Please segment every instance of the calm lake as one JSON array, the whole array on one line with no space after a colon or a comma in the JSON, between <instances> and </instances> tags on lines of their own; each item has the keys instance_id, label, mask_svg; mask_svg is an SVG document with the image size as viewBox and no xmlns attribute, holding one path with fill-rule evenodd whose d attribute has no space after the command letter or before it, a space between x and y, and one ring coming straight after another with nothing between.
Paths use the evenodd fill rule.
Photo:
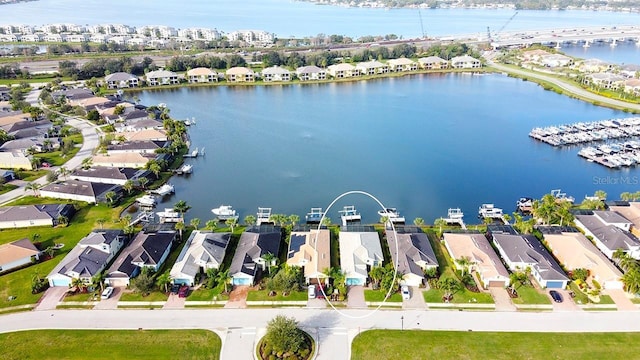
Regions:
<instances>
[{"instance_id":1,"label":"calm lake","mask_svg":"<svg viewBox=\"0 0 640 360\"><path fill-rule=\"evenodd\" d=\"M206 157L187 160L195 165L191 177L174 177L171 181L176 187L176 195L166 201L168 207L182 198L194 207L187 215L205 220L212 217L209 209L229 203L241 212L241 219L261 207L272 207L274 213L297 214L303 218L310 207L326 207L337 195L350 190L362 190L375 194L387 207L396 207L410 221L419 216L429 222L446 214L449 207L462 207L468 222L475 223L478 207L483 203L493 203L511 213L520 196L539 197L555 188L561 188L580 201L600 188L616 198L621 192L638 190L638 169L612 171L577 157L577 148L557 149L530 139L528 134L532 127L583 121L593 121L626 116L620 112L598 107L544 90L535 84L501 75L440 74L357 82L309 85L189 88L161 91L145 91L138 94L143 104L166 103L175 118L195 118L198 124L190 129L193 147L206 147ZM337 205L355 205L363 213L363 221L378 221L377 204L363 197L349 196ZM335 222L339 221L338 207L327 215Z\"/></svg>"}]
</instances>

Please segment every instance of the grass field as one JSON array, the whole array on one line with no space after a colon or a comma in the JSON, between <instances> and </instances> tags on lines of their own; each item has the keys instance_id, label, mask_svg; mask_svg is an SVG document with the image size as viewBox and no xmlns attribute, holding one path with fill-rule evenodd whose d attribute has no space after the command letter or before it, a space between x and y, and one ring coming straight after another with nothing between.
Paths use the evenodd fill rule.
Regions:
<instances>
[{"instance_id":1,"label":"grass field","mask_svg":"<svg viewBox=\"0 0 640 360\"><path fill-rule=\"evenodd\" d=\"M452 303L458 304L469 303L492 304L495 302L489 293L475 293L470 291L465 288L454 293ZM424 291L423 294L426 303L442 303L442 298L444 295L445 291L441 289L430 289L432 290Z\"/></svg>"},{"instance_id":2,"label":"grass field","mask_svg":"<svg viewBox=\"0 0 640 360\"><path fill-rule=\"evenodd\" d=\"M299 291L293 292L286 296L282 296L282 292L278 292L277 296L268 296L269 291L265 290L257 290L255 291L249 291L247 298L247 301L306 301L308 296L307 291Z\"/></svg>"},{"instance_id":3,"label":"grass field","mask_svg":"<svg viewBox=\"0 0 640 360\"><path fill-rule=\"evenodd\" d=\"M365 301L372 302L380 302L385 301L386 292L379 290L364 290ZM401 294L396 292L397 293L392 293L386 301L391 302L402 302L402 298Z\"/></svg>"},{"instance_id":4,"label":"grass field","mask_svg":"<svg viewBox=\"0 0 640 360\"><path fill-rule=\"evenodd\" d=\"M373 330L362 333L355 338L352 347L352 360L433 359L454 359L463 360L468 359L481 360L542 359L631 359L636 357L640 347L640 333L520 333L424 331Z\"/></svg>"},{"instance_id":5,"label":"grass field","mask_svg":"<svg viewBox=\"0 0 640 360\"><path fill-rule=\"evenodd\" d=\"M40 330L0 334L0 347L4 348L2 356L3 360L26 359L64 359L68 360L79 359L153 359L157 360L166 359L219 359L221 346L221 340L215 333L204 330L119 330L115 331L103 330Z\"/></svg>"},{"instance_id":6,"label":"grass field","mask_svg":"<svg viewBox=\"0 0 640 360\"><path fill-rule=\"evenodd\" d=\"M168 301L168 295L162 292L158 291L154 291L143 297L141 293L133 292L126 292L121 296L120 301L139 301L143 302L162 301Z\"/></svg>"},{"instance_id":7,"label":"grass field","mask_svg":"<svg viewBox=\"0 0 640 360\"><path fill-rule=\"evenodd\" d=\"M518 294L517 298L512 299L513 304L529 304L542 305L551 304L551 300L545 293L541 293L536 289L530 286L521 286L515 289Z\"/></svg>"},{"instance_id":8,"label":"grass field","mask_svg":"<svg viewBox=\"0 0 640 360\"><path fill-rule=\"evenodd\" d=\"M229 298L228 294L223 294L224 288L222 284L212 289L200 288L197 290L191 292L187 297L187 301L213 301L214 295L217 301L221 301L228 300Z\"/></svg>"}]
</instances>

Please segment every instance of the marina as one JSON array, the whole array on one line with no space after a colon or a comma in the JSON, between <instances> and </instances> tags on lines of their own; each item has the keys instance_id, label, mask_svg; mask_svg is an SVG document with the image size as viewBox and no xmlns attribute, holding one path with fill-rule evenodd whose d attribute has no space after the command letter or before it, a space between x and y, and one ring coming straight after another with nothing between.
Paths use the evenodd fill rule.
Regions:
<instances>
[{"instance_id":1,"label":"marina","mask_svg":"<svg viewBox=\"0 0 640 360\"><path fill-rule=\"evenodd\" d=\"M540 128L540 127L532 129L528 136L553 146L563 146L625 138L640 136L640 117L630 117L628 118L619 118L593 122L584 122Z\"/></svg>"},{"instance_id":2,"label":"marina","mask_svg":"<svg viewBox=\"0 0 640 360\"><path fill-rule=\"evenodd\" d=\"M590 161L601 165L611 169L616 169L636 166L640 164L640 141L636 140L629 141L616 143L610 143L597 146L593 146L582 148L578 153L578 155Z\"/></svg>"}]
</instances>

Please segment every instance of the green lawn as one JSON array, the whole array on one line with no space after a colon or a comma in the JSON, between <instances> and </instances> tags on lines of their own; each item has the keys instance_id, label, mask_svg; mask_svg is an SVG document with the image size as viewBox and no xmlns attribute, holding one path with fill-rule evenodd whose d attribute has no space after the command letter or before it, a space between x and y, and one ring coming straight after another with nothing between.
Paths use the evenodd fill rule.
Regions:
<instances>
[{"instance_id":1,"label":"green lawn","mask_svg":"<svg viewBox=\"0 0 640 360\"><path fill-rule=\"evenodd\" d=\"M249 291L247 298L247 301L306 301L308 296L307 291L299 291L290 293L288 296L282 296L282 292L278 292L277 296L268 296L269 291L265 290L256 290L254 291Z\"/></svg>"},{"instance_id":2,"label":"green lawn","mask_svg":"<svg viewBox=\"0 0 640 360\"><path fill-rule=\"evenodd\" d=\"M168 301L168 295L162 292L155 291L150 293L146 296L142 296L142 293L132 292L126 292L121 296L120 301L139 301L143 302L160 301Z\"/></svg>"},{"instance_id":3,"label":"green lawn","mask_svg":"<svg viewBox=\"0 0 640 360\"><path fill-rule=\"evenodd\" d=\"M360 333L353 341L351 359L357 360L364 359L368 360L441 359L508 360L517 359L540 360L555 359L631 359L636 357L640 347L640 333L533 333L424 331L376 330Z\"/></svg>"},{"instance_id":4,"label":"green lawn","mask_svg":"<svg viewBox=\"0 0 640 360\"><path fill-rule=\"evenodd\" d=\"M221 294L224 290L223 286L219 286L212 289L206 289L202 287L197 290L191 292L187 298L187 301L213 301L213 297L216 296L216 300L219 301L228 300L229 296L226 294Z\"/></svg>"},{"instance_id":5,"label":"green lawn","mask_svg":"<svg viewBox=\"0 0 640 360\"><path fill-rule=\"evenodd\" d=\"M46 174L50 171L45 169L41 169L39 170L20 170L16 172L17 177L24 181L30 182L47 175Z\"/></svg>"},{"instance_id":6,"label":"green lawn","mask_svg":"<svg viewBox=\"0 0 640 360\"><path fill-rule=\"evenodd\" d=\"M485 304L493 304L494 300L489 293L476 293L463 289L465 290L460 290L454 293L453 299L451 303L460 304L474 303ZM426 303L443 303L442 299L445 291L440 289L432 289L422 292Z\"/></svg>"},{"instance_id":7,"label":"green lawn","mask_svg":"<svg viewBox=\"0 0 640 360\"><path fill-rule=\"evenodd\" d=\"M2 358L6 360L31 359L43 360L48 359L157 359L208 359L215 360L219 359L221 347L221 340L214 332L203 330L52 330L39 330L0 334L0 346L4 348Z\"/></svg>"},{"instance_id":8,"label":"green lawn","mask_svg":"<svg viewBox=\"0 0 640 360\"><path fill-rule=\"evenodd\" d=\"M73 295L65 295L63 299L63 302L84 302L100 298L100 290L98 287L98 290L93 292L82 293L78 293Z\"/></svg>"},{"instance_id":9,"label":"green lawn","mask_svg":"<svg viewBox=\"0 0 640 360\"><path fill-rule=\"evenodd\" d=\"M512 302L519 305L528 304L540 305L551 304L550 298L544 293L539 292L538 290L530 286L521 286L516 289L518 297L512 299Z\"/></svg>"},{"instance_id":10,"label":"green lawn","mask_svg":"<svg viewBox=\"0 0 640 360\"><path fill-rule=\"evenodd\" d=\"M386 292L379 290L365 290L364 293L365 297L365 301L370 302L380 302L385 301ZM391 302L402 302L402 298L401 294L396 292L397 293L392 293L386 301Z\"/></svg>"},{"instance_id":11,"label":"green lawn","mask_svg":"<svg viewBox=\"0 0 640 360\"><path fill-rule=\"evenodd\" d=\"M0 194L3 194L13 190L17 188L18 188L18 186L11 184L5 184L0 186Z\"/></svg>"}]
</instances>

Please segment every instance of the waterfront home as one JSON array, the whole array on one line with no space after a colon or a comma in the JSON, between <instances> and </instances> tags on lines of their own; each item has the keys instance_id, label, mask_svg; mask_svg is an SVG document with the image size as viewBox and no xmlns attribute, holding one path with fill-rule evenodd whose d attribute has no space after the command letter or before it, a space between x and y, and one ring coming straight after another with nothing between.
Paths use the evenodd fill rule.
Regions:
<instances>
[{"instance_id":1,"label":"waterfront home","mask_svg":"<svg viewBox=\"0 0 640 360\"><path fill-rule=\"evenodd\" d=\"M93 33L90 38L90 42L94 43L105 44L109 41L108 40L113 36L107 34L99 33Z\"/></svg>"},{"instance_id":2,"label":"waterfront home","mask_svg":"<svg viewBox=\"0 0 640 360\"><path fill-rule=\"evenodd\" d=\"M631 224L629 231L636 236L640 236L640 202L632 201L615 201L613 202L607 202L607 206L609 210L613 211L619 214L629 221Z\"/></svg>"},{"instance_id":3,"label":"waterfront home","mask_svg":"<svg viewBox=\"0 0 640 360\"><path fill-rule=\"evenodd\" d=\"M124 287L130 285L130 280L137 276L143 267L148 268L153 271L158 271L167 258L174 242L177 236L175 231L165 231L154 232L139 232L127 247L125 247L120 254L106 272L105 280L105 284L116 287Z\"/></svg>"},{"instance_id":4,"label":"waterfront home","mask_svg":"<svg viewBox=\"0 0 640 360\"><path fill-rule=\"evenodd\" d=\"M98 166L87 169L79 168L74 170L69 176L70 179L89 182L108 184L123 185L128 181L135 181L142 177L146 177L150 174L148 170L136 168L108 167Z\"/></svg>"},{"instance_id":5,"label":"waterfront home","mask_svg":"<svg viewBox=\"0 0 640 360\"><path fill-rule=\"evenodd\" d=\"M53 99L57 101L63 98L69 101L78 101L83 99L92 98L95 96L91 90L86 88L69 88L71 89L58 90L53 92L52 95Z\"/></svg>"},{"instance_id":6,"label":"waterfront home","mask_svg":"<svg viewBox=\"0 0 640 360\"><path fill-rule=\"evenodd\" d=\"M620 66L619 71L620 75L621 75L628 78L640 78L640 65L632 64L624 64Z\"/></svg>"},{"instance_id":7,"label":"waterfront home","mask_svg":"<svg viewBox=\"0 0 640 360\"><path fill-rule=\"evenodd\" d=\"M155 156L145 156L139 153L132 153L122 153L110 155L97 155L93 156L91 161L92 165L97 166L119 167L126 168L143 168L150 160L155 158Z\"/></svg>"},{"instance_id":8,"label":"waterfront home","mask_svg":"<svg viewBox=\"0 0 640 360\"><path fill-rule=\"evenodd\" d=\"M59 224L59 220L63 217L69 220L75 212L75 208L70 204L40 204L38 205L24 205L0 207L0 229L24 228L28 227L49 226L55 226Z\"/></svg>"},{"instance_id":9,"label":"waterfront home","mask_svg":"<svg viewBox=\"0 0 640 360\"><path fill-rule=\"evenodd\" d=\"M0 42L17 42L21 40L22 36L18 34L0 34Z\"/></svg>"},{"instance_id":10,"label":"waterfront home","mask_svg":"<svg viewBox=\"0 0 640 360\"><path fill-rule=\"evenodd\" d=\"M0 245L0 273L9 271L20 268L38 261L42 251L39 251L28 238L25 238L20 240L14 241L6 244Z\"/></svg>"},{"instance_id":11,"label":"waterfront home","mask_svg":"<svg viewBox=\"0 0 640 360\"><path fill-rule=\"evenodd\" d=\"M437 56L430 56L428 57L423 57L418 59L419 66L423 69L429 70L433 70L448 69L449 65L448 61Z\"/></svg>"},{"instance_id":12,"label":"waterfront home","mask_svg":"<svg viewBox=\"0 0 640 360\"><path fill-rule=\"evenodd\" d=\"M49 134L55 130L56 130L51 122L47 120L40 120L36 121L25 120L5 125L0 125L0 128L6 131L8 135L12 136L16 139L31 138L50 138ZM55 140L58 144L59 142L58 138L49 140Z\"/></svg>"},{"instance_id":13,"label":"waterfront home","mask_svg":"<svg viewBox=\"0 0 640 360\"><path fill-rule=\"evenodd\" d=\"M91 96L93 97L84 98L80 99L68 100L68 104L73 107L77 106L82 108L86 111L92 110L99 106L102 106L113 101L105 97L101 97Z\"/></svg>"},{"instance_id":14,"label":"waterfront home","mask_svg":"<svg viewBox=\"0 0 640 360\"><path fill-rule=\"evenodd\" d=\"M281 228L276 226L263 225L249 228L242 233L236 250L229 269L229 274L232 278L232 285L254 285L260 278L262 273L274 265L279 253L281 238ZM268 265L264 256L269 253L275 257Z\"/></svg>"},{"instance_id":15,"label":"waterfront home","mask_svg":"<svg viewBox=\"0 0 640 360\"><path fill-rule=\"evenodd\" d=\"M81 240L47 276L50 287L59 286L67 287L71 286L74 279L80 279L86 284L92 283L93 277L102 272L120 250L126 241L126 236L122 230L94 230Z\"/></svg>"},{"instance_id":16,"label":"waterfront home","mask_svg":"<svg viewBox=\"0 0 640 360\"><path fill-rule=\"evenodd\" d=\"M622 274L597 247L575 228L568 227L548 226L542 226L537 229L542 232L544 239L552 253L562 264L567 271L572 271L578 269L584 269L589 271L587 282L592 284L595 288L601 287L605 289L623 289L623 284L621 280ZM597 281L598 287L593 283Z\"/></svg>"},{"instance_id":17,"label":"waterfront home","mask_svg":"<svg viewBox=\"0 0 640 360\"><path fill-rule=\"evenodd\" d=\"M615 90L624 86L625 78L619 75L614 74L610 73L593 73L584 76L584 83L588 85L592 85L600 88L607 89L611 89Z\"/></svg>"},{"instance_id":18,"label":"waterfront home","mask_svg":"<svg viewBox=\"0 0 640 360\"><path fill-rule=\"evenodd\" d=\"M186 74L187 75L187 79L189 83L203 83L218 82L218 73L211 69L203 67L199 67L192 69L188 70Z\"/></svg>"},{"instance_id":19,"label":"waterfront home","mask_svg":"<svg viewBox=\"0 0 640 360\"><path fill-rule=\"evenodd\" d=\"M145 140L158 141L167 141L167 136L165 130L151 129L145 129L138 131L128 131L119 133L118 136L123 136L128 141L141 141Z\"/></svg>"},{"instance_id":20,"label":"waterfront home","mask_svg":"<svg viewBox=\"0 0 640 360\"><path fill-rule=\"evenodd\" d=\"M362 75L372 75L385 74L390 72L390 68L388 64L385 64L378 61L373 60L371 61L363 62L356 64L356 67Z\"/></svg>"},{"instance_id":21,"label":"waterfront home","mask_svg":"<svg viewBox=\"0 0 640 360\"><path fill-rule=\"evenodd\" d=\"M177 74L171 71L163 70L153 71L149 72L145 75L147 83L151 86L168 85L172 85L179 84L179 80Z\"/></svg>"},{"instance_id":22,"label":"waterfront home","mask_svg":"<svg viewBox=\"0 0 640 360\"><path fill-rule=\"evenodd\" d=\"M311 81L326 80L327 73L326 70L320 68L316 66L310 65L312 66L306 66L300 67L296 69L296 75L300 81Z\"/></svg>"},{"instance_id":23,"label":"waterfront home","mask_svg":"<svg viewBox=\"0 0 640 360\"><path fill-rule=\"evenodd\" d=\"M360 75L360 70L353 65L346 63L341 63L339 64L332 65L327 68L327 73L336 79L345 78L355 77Z\"/></svg>"},{"instance_id":24,"label":"waterfront home","mask_svg":"<svg viewBox=\"0 0 640 360\"><path fill-rule=\"evenodd\" d=\"M454 266L458 269L466 272L475 271L481 282L481 286L487 289L490 287L508 287L510 280L509 273L503 264L500 258L483 234L475 233L444 233L443 236L445 246L453 261ZM462 258L466 258L470 262L465 269L456 261Z\"/></svg>"},{"instance_id":25,"label":"waterfront home","mask_svg":"<svg viewBox=\"0 0 640 360\"><path fill-rule=\"evenodd\" d=\"M0 168L6 169L23 170L32 170L33 166L29 157L25 156L22 152L0 152Z\"/></svg>"},{"instance_id":26,"label":"waterfront home","mask_svg":"<svg viewBox=\"0 0 640 360\"><path fill-rule=\"evenodd\" d=\"M574 64L574 60L570 57L565 55L559 54L550 54L542 57L538 62L541 65L547 67L563 67L570 66Z\"/></svg>"},{"instance_id":27,"label":"waterfront home","mask_svg":"<svg viewBox=\"0 0 640 360\"><path fill-rule=\"evenodd\" d=\"M613 65L607 62L597 59L587 59L577 63L574 65L580 72L584 72L591 73L608 71L612 69Z\"/></svg>"},{"instance_id":28,"label":"waterfront home","mask_svg":"<svg viewBox=\"0 0 640 360\"><path fill-rule=\"evenodd\" d=\"M316 284L323 280L327 282L329 277L323 272L330 268L330 231L326 229L310 229L308 230L295 230L291 232L286 263L291 266L297 266L302 268L306 284Z\"/></svg>"},{"instance_id":29,"label":"waterfront home","mask_svg":"<svg viewBox=\"0 0 640 360\"><path fill-rule=\"evenodd\" d=\"M173 284L193 286L197 275L206 273L208 269L219 269L222 264L231 235L230 233L215 233L196 230L191 233L170 272L171 279Z\"/></svg>"},{"instance_id":30,"label":"waterfront home","mask_svg":"<svg viewBox=\"0 0 640 360\"><path fill-rule=\"evenodd\" d=\"M395 233L389 229L386 230L386 237L389 250L391 256L391 260L402 277L401 282L406 285L411 286L421 286L424 282L424 272L433 269L437 269L438 265L437 259L427 235L419 228L414 226L398 226Z\"/></svg>"},{"instance_id":31,"label":"waterfront home","mask_svg":"<svg viewBox=\"0 0 640 360\"><path fill-rule=\"evenodd\" d=\"M455 69L481 68L482 65L480 61L468 55L461 55L463 56L458 56L451 59L451 67Z\"/></svg>"},{"instance_id":32,"label":"waterfront home","mask_svg":"<svg viewBox=\"0 0 640 360\"><path fill-rule=\"evenodd\" d=\"M66 42L80 43L88 41L90 38L90 34L66 34Z\"/></svg>"},{"instance_id":33,"label":"waterfront home","mask_svg":"<svg viewBox=\"0 0 640 360\"><path fill-rule=\"evenodd\" d=\"M52 34L45 34L43 38L43 41L48 42L65 42L66 40L66 34L58 34L60 33L55 34L51 33Z\"/></svg>"},{"instance_id":34,"label":"waterfront home","mask_svg":"<svg viewBox=\"0 0 640 360\"><path fill-rule=\"evenodd\" d=\"M634 259L640 259L640 240L630 232L631 222L615 211L590 211L575 215L575 225L584 232L586 236L590 236L596 245L609 259L614 260L613 255L615 251L619 249Z\"/></svg>"},{"instance_id":35,"label":"waterfront home","mask_svg":"<svg viewBox=\"0 0 640 360\"><path fill-rule=\"evenodd\" d=\"M128 102L120 102L111 107L109 102L107 107L100 107L96 108L103 119L110 123L119 120L122 115L123 120L128 113L135 111L135 105ZM119 114L120 115L115 115L116 110L121 108L123 109L123 113Z\"/></svg>"},{"instance_id":36,"label":"waterfront home","mask_svg":"<svg viewBox=\"0 0 640 360\"><path fill-rule=\"evenodd\" d=\"M126 120L122 123L118 123L114 125L116 132L133 132L152 129L161 130L163 127L161 122L156 120L151 119L147 117L148 118L141 118L130 120Z\"/></svg>"},{"instance_id":37,"label":"waterfront home","mask_svg":"<svg viewBox=\"0 0 640 360\"><path fill-rule=\"evenodd\" d=\"M111 144L106 147L107 153L109 155L128 153L155 154L161 149L169 148L168 147L170 143L167 141L155 141L145 140L143 141L137 141L125 142L118 144Z\"/></svg>"},{"instance_id":38,"label":"waterfront home","mask_svg":"<svg viewBox=\"0 0 640 360\"><path fill-rule=\"evenodd\" d=\"M113 191L116 195L111 201L116 201L121 196L122 188L118 185L97 183L84 181L72 180L67 180L61 182L51 183L42 187L39 191L40 196L48 198L66 199L79 201L83 201L89 203L107 202L106 194Z\"/></svg>"},{"instance_id":39,"label":"waterfront home","mask_svg":"<svg viewBox=\"0 0 640 360\"><path fill-rule=\"evenodd\" d=\"M388 60L389 68L390 66L391 71L396 72L405 72L414 71L418 69L418 64L412 60L402 57L404 58L392 59Z\"/></svg>"},{"instance_id":40,"label":"waterfront home","mask_svg":"<svg viewBox=\"0 0 640 360\"><path fill-rule=\"evenodd\" d=\"M21 36L21 41L26 42L42 42L43 40L44 34L42 33L34 33L32 34L26 34Z\"/></svg>"},{"instance_id":41,"label":"waterfront home","mask_svg":"<svg viewBox=\"0 0 640 360\"><path fill-rule=\"evenodd\" d=\"M233 67L228 69L225 74L225 78L227 82L233 82L237 83L244 82L254 82L256 75L251 69L244 67Z\"/></svg>"},{"instance_id":42,"label":"waterfront home","mask_svg":"<svg viewBox=\"0 0 640 360\"><path fill-rule=\"evenodd\" d=\"M526 62L530 62L539 63L542 58L546 56L551 55L549 52L541 49L536 49L532 50L524 51L517 57L520 59Z\"/></svg>"},{"instance_id":43,"label":"waterfront home","mask_svg":"<svg viewBox=\"0 0 640 360\"><path fill-rule=\"evenodd\" d=\"M261 74L262 80L266 82L291 81L291 72L287 69L277 66L266 68L262 70Z\"/></svg>"},{"instance_id":44,"label":"waterfront home","mask_svg":"<svg viewBox=\"0 0 640 360\"><path fill-rule=\"evenodd\" d=\"M369 271L372 267L381 266L384 260L382 250L378 233L371 227L361 227L357 229L362 231L349 231L349 227L346 231L340 231L339 236L340 260L341 268L345 276L345 282L347 286L357 285L362 286L366 285Z\"/></svg>"},{"instance_id":45,"label":"waterfront home","mask_svg":"<svg viewBox=\"0 0 640 360\"><path fill-rule=\"evenodd\" d=\"M510 226L501 226L489 225L488 231L496 248L510 271L523 271L529 268L533 276L542 288L554 288L563 289L567 286L569 279L566 275L561 267L538 239L532 235L526 234L519 234Z\"/></svg>"},{"instance_id":46,"label":"waterfront home","mask_svg":"<svg viewBox=\"0 0 640 360\"><path fill-rule=\"evenodd\" d=\"M105 76L105 82L108 89L115 89L126 88L139 87L139 81L138 77L132 74L123 72L117 72Z\"/></svg>"},{"instance_id":47,"label":"waterfront home","mask_svg":"<svg viewBox=\"0 0 640 360\"><path fill-rule=\"evenodd\" d=\"M640 96L640 79L634 79L629 79L624 82L624 91L635 96Z\"/></svg>"}]
</instances>

